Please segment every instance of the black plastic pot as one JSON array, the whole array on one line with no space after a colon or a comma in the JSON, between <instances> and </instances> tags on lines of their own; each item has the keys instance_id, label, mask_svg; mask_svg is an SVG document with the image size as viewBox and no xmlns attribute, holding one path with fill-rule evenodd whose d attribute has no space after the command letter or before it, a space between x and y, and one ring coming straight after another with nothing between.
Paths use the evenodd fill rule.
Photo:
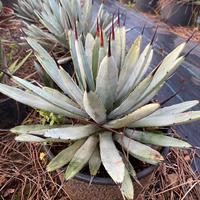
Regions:
<instances>
[{"instance_id":1,"label":"black plastic pot","mask_svg":"<svg viewBox=\"0 0 200 200\"><path fill-rule=\"evenodd\" d=\"M193 6L190 4L184 4L178 3L174 1L171 2L166 5L166 6L161 8L161 16L162 20L171 25L179 26L178 25L184 26L188 26L192 24L192 18Z\"/></svg>"},{"instance_id":2,"label":"black plastic pot","mask_svg":"<svg viewBox=\"0 0 200 200\"><path fill-rule=\"evenodd\" d=\"M149 12L153 13L154 12L157 5L158 0L136 0L136 1L135 5L138 10L145 12Z\"/></svg>"},{"instance_id":3,"label":"black plastic pot","mask_svg":"<svg viewBox=\"0 0 200 200\"><path fill-rule=\"evenodd\" d=\"M26 106L17 102L16 101L9 98L5 98L0 100L0 129L5 129L13 127L20 124L25 118L27 116L26 107Z\"/></svg>"},{"instance_id":4,"label":"black plastic pot","mask_svg":"<svg viewBox=\"0 0 200 200\"><path fill-rule=\"evenodd\" d=\"M66 182L65 186L65 190L69 195L70 199L75 200L123 200L123 198L121 195L119 188L113 181L111 178L95 177L93 178L92 183L89 187L90 182L92 177L89 175L81 173L80 173L76 175L75 179ZM153 165L137 173L138 180L139 178L141 184L144 186L149 183L149 181L151 174L159 165ZM133 179L134 185L134 194L135 198L139 195L142 188L136 183L135 183ZM53 159L54 156L50 150L48 146L44 146L44 149L47 153L50 159ZM166 157L169 152L169 148L163 148L162 153L163 157Z\"/></svg>"}]
</instances>

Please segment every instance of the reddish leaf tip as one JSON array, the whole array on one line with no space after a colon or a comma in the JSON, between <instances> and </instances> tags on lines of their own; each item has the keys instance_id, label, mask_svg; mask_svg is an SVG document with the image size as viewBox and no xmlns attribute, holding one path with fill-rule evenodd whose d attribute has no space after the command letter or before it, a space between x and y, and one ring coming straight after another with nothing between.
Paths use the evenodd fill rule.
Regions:
<instances>
[{"instance_id":1,"label":"reddish leaf tip","mask_svg":"<svg viewBox=\"0 0 200 200\"><path fill-rule=\"evenodd\" d=\"M100 46L103 47L104 45L104 39L103 30L101 26L100 31Z\"/></svg>"},{"instance_id":2,"label":"reddish leaf tip","mask_svg":"<svg viewBox=\"0 0 200 200\"><path fill-rule=\"evenodd\" d=\"M100 30L99 21L97 17L96 31L96 35L98 38L100 34Z\"/></svg>"},{"instance_id":3,"label":"reddish leaf tip","mask_svg":"<svg viewBox=\"0 0 200 200\"><path fill-rule=\"evenodd\" d=\"M112 25L112 40L115 40L115 36L114 23L114 16L113 14Z\"/></svg>"}]
</instances>

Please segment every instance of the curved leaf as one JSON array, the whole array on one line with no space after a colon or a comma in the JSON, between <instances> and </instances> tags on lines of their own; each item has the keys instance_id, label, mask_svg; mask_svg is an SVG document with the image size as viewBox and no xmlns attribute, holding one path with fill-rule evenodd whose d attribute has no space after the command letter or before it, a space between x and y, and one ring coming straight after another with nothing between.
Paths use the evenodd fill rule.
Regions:
<instances>
[{"instance_id":1,"label":"curved leaf","mask_svg":"<svg viewBox=\"0 0 200 200\"><path fill-rule=\"evenodd\" d=\"M85 45L85 49L86 55L88 62L89 65L91 70L92 70L92 63L93 57L92 59L93 54L93 50L95 42L94 38L93 38L92 34L88 33L86 36Z\"/></svg>"},{"instance_id":2,"label":"curved leaf","mask_svg":"<svg viewBox=\"0 0 200 200\"><path fill-rule=\"evenodd\" d=\"M89 163L89 168L91 176L96 176L98 172L101 165L101 159L100 155L99 148L100 147L96 146L95 150L90 158Z\"/></svg>"},{"instance_id":3,"label":"curved leaf","mask_svg":"<svg viewBox=\"0 0 200 200\"><path fill-rule=\"evenodd\" d=\"M151 76L152 75L148 76L139 84L138 85L123 102L108 115L109 120L110 119L113 119L117 117L121 117L122 115L127 114L131 112L131 108L136 104L137 100L138 99L139 99L144 92L145 90L149 85L152 80L153 77Z\"/></svg>"},{"instance_id":4,"label":"curved leaf","mask_svg":"<svg viewBox=\"0 0 200 200\"><path fill-rule=\"evenodd\" d=\"M47 101L48 102L56 106L57 106L61 109L63 109L67 111L68 112L72 113L76 115L79 115L83 117L87 117L87 114L83 112L83 111L78 108L71 105L66 102L62 101L54 96L50 93L37 86L36 86L25 80L15 76L12 76L12 79L17 83L21 85L25 88L29 90Z\"/></svg>"},{"instance_id":5,"label":"curved leaf","mask_svg":"<svg viewBox=\"0 0 200 200\"><path fill-rule=\"evenodd\" d=\"M45 137L61 139L68 140L76 140L80 139L85 138L99 131L99 128L93 125L84 125L80 126L76 126L63 128L57 128L49 130L46 132L44 134Z\"/></svg>"},{"instance_id":6,"label":"curved leaf","mask_svg":"<svg viewBox=\"0 0 200 200\"><path fill-rule=\"evenodd\" d=\"M86 111L93 120L99 124L105 122L106 118L106 111L104 106L97 95L95 94L97 93L91 92L87 93L85 90L83 101L84 107Z\"/></svg>"},{"instance_id":7,"label":"curved leaf","mask_svg":"<svg viewBox=\"0 0 200 200\"><path fill-rule=\"evenodd\" d=\"M119 78L118 87L117 91L120 91L124 85L131 73L133 69L134 68L137 61L140 53L140 49L142 38L141 34L140 36L138 36L132 45L125 59L124 64L120 72Z\"/></svg>"},{"instance_id":8,"label":"curved leaf","mask_svg":"<svg viewBox=\"0 0 200 200\"><path fill-rule=\"evenodd\" d=\"M118 143L129 153L134 157L142 161L146 162L150 164L156 164L164 160L164 159L159 152L146 145L143 144L129 138L125 136L122 137L118 135L115 135L115 138Z\"/></svg>"},{"instance_id":9,"label":"curved leaf","mask_svg":"<svg viewBox=\"0 0 200 200\"><path fill-rule=\"evenodd\" d=\"M80 140L79 140L74 143L65 149L60 152L60 153L55 156L47 166L47 171L50 172L60 168L69 163L70 161L73 157L77 150L82 146L85 141L84 139Z\"/></svg>"},{"instance_id":10,"label":"curved leaf","mask_svg":"<svg viewBox=\"0 0 200 200\"><path fill-rule=\"evenodd\" d=\"M134 188L133 183L129 174L128 170L126 169L125 168L125 172L124 181L123 179L122 185L120 189L122 193L123 197L124 196L129 200L133 200L134 198Z\"/></svg>"},{"instance_id":11,"label":"curved leaf","mask_svg":"<svg viewBox=\"0 0 200 200\"><path fill-rule=\"evenodd\" d=\"M38 44L36 40L29 38L26 39L29 44L35 51L36 52L36 56L38 60L44 69L47 73L61 89L67 94L68 94L69 90L63 83L62 79L60 77L59 70L58 72L58 67L55 61L42 46Z\"/></svg>"},{"instance_id":12,"label":"curved leaf","mask_svg":"<svg viewBox=\"0 0 200 200\"><path fill-rule=\"evenodd\" d=\"M17 126L13 128L10 129L11 134L12 133L19 134L31 134L40 135L44 135L44 134L47 130L60 127L60 125L52 125L54 126L48 125L44 125L38 124L36 125L23 125ZM68 125L63 125L64 127Z\"/></svg>"},{"instance_id":13,"label":"curved leaf","mask_svg":"<svg viewBox=\"0 0 200 200\"><path fill-rule=\"evenodd\" d=\"M101 63L98 73L96 81L96 92L99 96L103 103L106 109L108 110L112 109L114 101L115 101L115 96L118 79L118 70L115 62L112 56L110 57L106 56Z\"/></svg>"},{"instance_id":14,"label":"curved leaf","mask_svg":"<svg viewBox=\"0 0 200 200\"><path fill-rule=\"evenodd\" d=\"M188 101L177 104L171 105L173 106L164 107L159 109L155 112L151 114L151 116L164 115L167 113L168 114L175 114L183 112L190 109L191 108L199 104L199 101L198 100L194 100L192 101Z\"/></svg>"},{"instance_id":15,"label":"curved leaf","mask_svg":"<svg viewBox=\"0 0 200 200\"><path fill-rule=\"evenodd\" d=\"M166 113L165 115L154 116L150 116L137 121L129 125L129 127L160 127L176 125L190 123L194 121L200 120L200 111L190 111L190 112L170 114Z\"/></svg>"},{"instance_id":16,"label":"curved leaf","mask_svg":"<svg viewBox=\"0 0 200 200\"><path fill-rule=\"evenodd\" d=\"M80 118L80 116L76 115L75 115L60 108L52 104L36 95L34 95L28 92L21 90L17 88L13 87L3 84L0 83L0 92L9 97L23 104L25 104L34 108L35 108L58 114L59 114L72 118Z\"/></svg>"},{"instance_id":17,"label":"curved leaf","mask_svg":"<svg viewBox=\"0 0 200 200\"><path fill-rule=\"evenodd\" d=\"M21 134L15 137L16 142L17 141L24 142L46 142L47 140L38 136L27 134Z\"/></svg>"},{"instance_id":18,"label":"curved leaf","mask_svg":"<svg viewBox=\"0 0 200 200\"><path fill-rule=\"evenodd\" d=\"M105 133L100 134L100 151L102 163L108 173L114 181L116 183L122 183L124 178L125 171L125 167L122 159L116 147L112 138L112 133L108 132L103 132Z\"/></svg>"},{"instance_id":19,"label":"curved leaf","mask_svg":"<svg viewBox=\"0 0 200 200\"><path fill-rule=\"evenodd\" d=\"M125 133L127 137L129 137L130 138L146 144L150 144L159 146L170 147L187 148L193 147L190 144L184 141L178 139L163 135L164 134L149 132L143 131L139 131L128 129L126 129Z\"/></svg>"},{"instance_id":20,"label":"curved leaf","mask_svg":"<svg viewBox=\"0 0 200 200\"><path fill-rule=\"evenodd\" d=\"M65 179L68 180L74 177L85 165L89 160L95 149L98 141L97 137L93 136L90 136L83 145L79 148L70 162L65 173Z\"/></svg>"},{"instance_id":21,"label":"curved leaf","mask_svg":"<svg viewBox=\"0 0 200 200\"><path fill-rule=\"evenodd\" d=\"M153 53L152 52L152 45L149 43L145 48L139 57L137 61L137 62L129 75L129 76L125 83L121 89L117 91L117 100L123 99L125 97L135 88L137 79L143 76L143 75L146 71L147 67L149 66L149 62L151 61Z\"/></svg>"},{"instance_id":22,"label":"curved leaf","mask_svg":"<svg viewBox=\"0 0 200 200\"><path fill-rule=\"evenodd\" d=\"M82 80L84 88L86 89L88 84L90 90L94 90L94 81L92 72L87 59L83 46L82 42L79 40L75 40L75 46L77 57L78 63L80 70Z\"/></svg>"},{"instance_id":23,"label":"curved leaf","mask_svg":"<svg viewBox=\"0 0 200 200\"><path fill-rule=\"evenodd\" d=\"M124 117L120 119L118 119L111 121L104 125L105 127L117 129L115 128L122 128L127 126L132 123L149 115L157 110L160 106L160 104L156 103L151 103L153 104L148 104L131 113Z\"/></svg>"},{"instance_id":24,"label":"curved leaf","mask_svg":"<svg viewBox=\"0 0 200 200\"><path fill-rule=\"evenodd\" d=\"M61 79L68 89L68 93L67 94L72 98L81 106L83 106L83 93L79 87L77 85L66 71L62 68L61 69L60 67L59 72Z\"/></svg>"}]
</instances>

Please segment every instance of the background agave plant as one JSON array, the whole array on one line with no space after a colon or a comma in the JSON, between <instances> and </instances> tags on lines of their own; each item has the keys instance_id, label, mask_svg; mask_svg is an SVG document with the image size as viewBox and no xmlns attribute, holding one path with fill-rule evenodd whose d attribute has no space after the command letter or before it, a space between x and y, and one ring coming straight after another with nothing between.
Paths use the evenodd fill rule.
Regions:
<instances>
[{"instance_id":1,"label":"background agave plant","mask_svg":"<svg viewBox=\"0 0 200 200\"><path fill-rule=\"evenodd\" d=\"M18 5L16 5L16 9L20 16L24 19L31 19L31 15L38 20L50 33L46 33L44 30L33 24L28 24L24 30L25 33L30 37L36 39L42 43L46 41L51 42L51 46L52 48L52 43L56 44L57 43L66 48L68 48L67 33L69 29L73 26L74 19L77 19L76 25L83 40L88 32L89 32L95 35L97 18L106 33L111 27L112 15L107 12L104 5L103 0L96 15L92 13L93 7L93 0L87 0L83 1L79 0L67 0L69 1L61 0L51 0L35 1L31 0L27 1L22 0L18 0Z\"/></svg>"},{"instance_id":2,"label":"background agave plant","mask_svg":"<svg viewBox=\"0 0 200 200\"><path fill-rule=\"evenodd\" d=\"M37 22L38 20L37 15L36 17L35 11L38 10L38 11L42 9L42 6L43 2L49 2L46 0L18 0L17 4L14 5L14 7L17 13L16 15L26 21L31 22Z\"/></svg>"},{"instance_id":3,"label":"background agave plant","mask_svg":"<svg viewBox=\"0 0 200 200\"><path fill-rule=\"evenodd\" d=\"M53 59L35 40L28 38L27 41L35 51L35 55L45 70L58 86L60 87L61 91L50 88L35 85L18 77L8 74L13 81L23 88L12 87L4 84L0 84L0 92L20 102L35 108L44 110L62 115L74 120L75 125L69 124L65 124L61 126L43 126L41 125L19 126L10 130L17 135L16 140L26 142L61 142L72 141L68 147L59 153L47 166L47 171L52 171L68 164L64 177L68 180L72 178L88 163L91 175L95 176L102 164L115 183L119 184L122 194L129 199L133 199L134 193L131 177L136 178L136 173L132 164L124 153L124 151L139 160L152 164L156 164L164 160L159 151L155 150L151 145L161 146L187 148L192 147L188 143L166 135L159 127L166 127L176 124L182 124L194 121L200 119L200 111L185 112L200 102L196 101L189 101L163 108L159 103L150 102L167 80L184 60L185 56L180 55L187 43L183 43L178 46L168 55L164 59L158 67L149 74L145 76L153 56L152 41L141 51L142 34L137 37L127 54L125 52L125 45L126 41L125 32L125 27L116 26L112 25L112 32L108 43L102 29L95 39L91 33L86 34L85 49L75 24L74 32L72 29L68 30L68 35L73 62L76 75L75 80L60 66ZM99 46L95 43L99 39ZM121 148L116 147L117 142Z\"/></svg>"}]
</instances>

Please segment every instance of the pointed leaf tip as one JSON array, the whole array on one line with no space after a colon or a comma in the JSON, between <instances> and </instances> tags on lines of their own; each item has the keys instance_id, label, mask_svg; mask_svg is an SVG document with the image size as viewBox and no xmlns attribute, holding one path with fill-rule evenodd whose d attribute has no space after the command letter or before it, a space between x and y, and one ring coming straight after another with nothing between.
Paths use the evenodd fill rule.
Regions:
<instances>
[{"instance_id":1,"label":"pointed leaf tip","mask_svg":"<svg viewBox=\"0 0 200 200\"><path fill-rule=\"evenodd\" d=\"M72 31L73 29L72 24L68 14L66 11L68 21L69 23L69 27Z\"/></svg>"},{"instance_id":2,"label":"pointed leaf tip","mask_svg":"<svg viewBox=\"0 0 200 200\"><path fill-rule=\"evenodd\" d=\"M100 46L103 47L104 47L104 39L103 30L101 26L100 33Z\"/></svg>"},{"instance_id":3,"label":"pointed leaf tip","mask_svg":"<svg viewBox=\"0 0 200 200\"><path fill-rule=\"evenodd\" d=\"M108 42L108 57L111 57L111 35Z\"/></svg>"},{"instance_id":4,"label":"pointed leaf tip","mask_svg":"<svg viewBox=\"0 0 200 200\"><path fill-rule=\"evenodd\" d=\"M193 37L196 33L197 31L196 30L192 32L191 36L187 39L186 43L188 43Z\"/></svg>"},{"instance_id":5,"label":"pointed leaf tip","mask_svg":"<svg viewBox=\"0 0 200 200\"><path fill-rule=\"evenodd\" d=\"M76 23L76 19L74 17L74 25L75 35L75 39L78 40L78 35Z\"/></svg>"},{"instance_id":6,"label":"pointed leaf tip","mask_svg":"<svg viewBox=\"0 0 200 200\"><path fill-rule=\"evenodd\" d=\"M119 28L120 26L120 10L118 8L118 15L117 24Z\"/></svg>"},{"instance_id":7,"label":"pointed leaf tip","mask_svg":"<svg viewBox=\"0 0 200 200\"><path fill-rule=\"evenodd\" d=\"M97 17L96 31L96 35L98 38L100 34L100 30L99 21Z\"/></svg>"},{"instance_id":8,"label":"pointed leaf tip","mask_svg":"<svg viewBox=\"0 0 200 200\"><path fill-rule=\"evenodd\" d=\"M125 12L124 17L123 27L124 25L125 27L127 16L127 12Z\"/></svg>"},{"instance_id":9,"label":"pointed leaf tip","mask_svg":"<svg viewBox=\"0 0 200 200\"><path fill-rule=\"evenodd\" d=\"M185 58L189 56L193 50L195 50L199 45L199 43L197 44L188 51L184 56Z\"/></svg>"},{"instance_id":10,"label":"pointed leaf tip","mask_svg":"<svg viewBox=\"0 0 200 200\"><path fill-rule=\"evenodd\" d=\"M156 26L156 28L151 41L151 45L152 45L156 37L157 32L158 30L158 26Z\"/></svg>"},{"instance_id":11,"label":"pointed leaf tip","mask_svg":"<svg viewBox=\"0 0 200 200\"><path fill-rule=\"evenodd\" d=\"M144 31L146 27L146 23L144 23L141 34L142 36L144 33Z\"/></svg>"},{"instance_id":12,"label":"pointed leaf tip","mask_svg":"<svg viewBox=\"0 0 200 200\"><path fill-rule=\"evenodd\" d=\"M115 35L114 24L114 20L113 18L112 21L112 40L115 40ZM114 19L114 14L113 13L113 17Z\"/></svg>"}]
</instances>

